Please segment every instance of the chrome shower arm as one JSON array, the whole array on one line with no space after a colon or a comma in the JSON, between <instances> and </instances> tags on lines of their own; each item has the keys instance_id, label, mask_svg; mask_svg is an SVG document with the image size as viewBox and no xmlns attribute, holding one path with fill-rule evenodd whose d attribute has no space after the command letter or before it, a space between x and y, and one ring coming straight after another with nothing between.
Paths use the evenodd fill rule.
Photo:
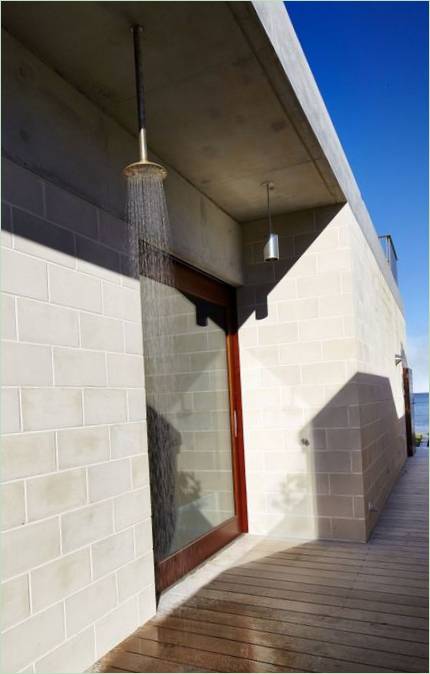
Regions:
<instances>
[{"instance_id":1,"label":"chrome shower arm","mask_svg":"<svg viewBox=\"0 0 430 674\"><path fill-rule=\"evenodd\" d=\"M132 27L134 46L135 75L136 85L137 109L139 132L139 161L147 162L146 126L144 96L144 84L143 61L143 28L139 24Z\"/></svg>"}]
</instances>

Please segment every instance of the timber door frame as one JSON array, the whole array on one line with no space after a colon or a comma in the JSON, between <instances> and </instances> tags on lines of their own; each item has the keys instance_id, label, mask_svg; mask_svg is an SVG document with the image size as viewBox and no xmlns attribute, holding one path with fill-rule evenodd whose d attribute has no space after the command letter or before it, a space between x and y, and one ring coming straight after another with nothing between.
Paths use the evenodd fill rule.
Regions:
<instances>
[{"instance_id":1,"label":"timber door frame","mask_svg":"<svg viewBox=\"0 0 430 674\"><path fill-rule=\"evenodd\" d=\"M203 535L195 539L191 543L160 561L155 563L155 574L157 595L205 560L241 534L248 532L248 525L242 415L240 369L236 299L236 292L234 288L172 257L174 285L179 291L224 307L226 312L227 325L226 346L229 393L231 447L232 455L232 471L235 511L235 515Z\"/></svg>"}]
</instances>

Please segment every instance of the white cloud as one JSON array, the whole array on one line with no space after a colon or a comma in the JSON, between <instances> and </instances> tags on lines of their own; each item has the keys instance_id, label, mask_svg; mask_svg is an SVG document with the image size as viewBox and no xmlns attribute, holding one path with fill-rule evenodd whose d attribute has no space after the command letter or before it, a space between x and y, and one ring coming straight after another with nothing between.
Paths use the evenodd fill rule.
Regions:
<instances>
[{"instance_id":1,"label":"white cloud","mask_svg":"<svg viewBox=\"0 0 430 674\"><path fill-rule=\"evenodd\" d=\"M414 392L425 392L429 391L429 345L427 336L409 337L408 342L407 355L408 365L413 371L413 386Z\"/></svg>"}]
</instances>

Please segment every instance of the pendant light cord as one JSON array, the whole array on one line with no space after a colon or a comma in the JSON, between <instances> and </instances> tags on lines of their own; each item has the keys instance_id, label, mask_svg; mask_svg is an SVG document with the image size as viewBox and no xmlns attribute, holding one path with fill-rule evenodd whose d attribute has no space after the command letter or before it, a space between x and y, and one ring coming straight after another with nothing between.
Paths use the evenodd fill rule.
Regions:
<instances>
[{"instance_id":1,"label":"pendant light cord","mask_svg":"<svg viewBox=\"0 0 430 674\"><path fill-rule=\"evenodd\" d=\"M269 229L269 233L272 234L272 223L271 219L270 200L270 186L268 182L266 186L267 190L267 209L268 213Z\"/></svg>"}]
</instances>

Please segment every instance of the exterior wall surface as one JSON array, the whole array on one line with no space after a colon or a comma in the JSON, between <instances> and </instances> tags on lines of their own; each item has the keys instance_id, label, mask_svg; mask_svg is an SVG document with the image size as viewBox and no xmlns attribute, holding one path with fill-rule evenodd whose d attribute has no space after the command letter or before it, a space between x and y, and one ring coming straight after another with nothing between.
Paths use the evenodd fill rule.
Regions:
<instances>
[{"instance_id":1,"label":"exterior wall surface","mask_svg":"<svg viewBox=\"0 0 430 674\"><path fill-rule=\"evenodd\" d=\"M3 44L4 83L9 93L4 102L4 151L2 203L3 376L2 412L3 450L3 671L82 671L155 612L155 601L147 451L145 387L142 348L142 317L139 282L128 275L128 231L119 216L125 209L125 193L120 170L137 156L137 141L5 32ZM241 282L241 246L239 226L171 169L166 184L174 238L172 253L235 284Z\"/></svg>"},{"instance_id":2,"label":"exterior wall surface","mask_svg":"<svg viewBox=\"0 0 430 674\"><path fill-rule=\"evenodd\" d=\"M328 538L363 541L367 538L371 520L368 514L370 496L380 506L405 457L405 446L401 436L403 409L401 394L401 370L394 367L394 357L404 341L403 319L349 207L345 206L293 213L274 218L274 229L280 236L281 260L275 263L264 263L262 251L267 231L267 221L243 224L245 271L245 286L239 290L241 369L243 397L248 504L251 533L289 537ZM390 467L390 477L383 481L387 463Z\"/></svg>"},{"instance_id":3,"label":"exterior wall surface","mask_svg":"<svg viewBox=\"0 0 430 674\"><path fill-rule=\"evenodd\" d=\"M353 252L353 283L355 326L358 345L358 378L362 451L362 467L367 533L371 532L380 514L385 501L397 478L406 457L406 434L404 412L404 397L401 364L396 365L394 354L405 355L406 347L405 322L401 311L357 223L353 218L350 235Z\"/></svg>"},{"instance_id":4,"label":"exterior wall surface","mask_svg":"<svg viewBox=\"0 0 430 674\"><path fill-rule=\"evenodd\" d=\"M103 211L10 162L5 162L3 191L2 306L3 313L2 376L2 418L3 444L2 469L2 545L3 605L2 670L10 672L34 666L37 672L82 671L155 612L155 603L146 430L141 311L139 282L118 271L127 240L124 224Z\"/></svg>"}]
</instances>

